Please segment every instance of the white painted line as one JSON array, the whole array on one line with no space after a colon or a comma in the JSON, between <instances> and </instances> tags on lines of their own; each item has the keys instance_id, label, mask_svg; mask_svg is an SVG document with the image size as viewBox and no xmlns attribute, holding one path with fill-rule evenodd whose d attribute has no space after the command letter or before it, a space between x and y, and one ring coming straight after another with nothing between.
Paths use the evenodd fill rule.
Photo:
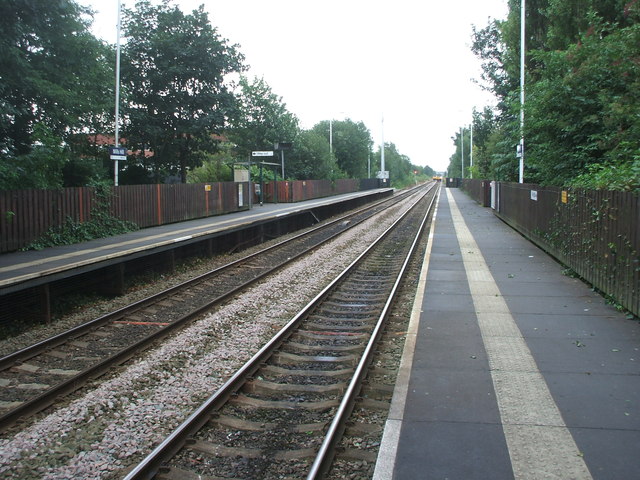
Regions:
<instances>
[{"instance_id":1,"label":"white painted line","mask_svg":"<svg viewBox=\"0 0 640 480\"><path fill-rule=\"evenodd\" d=\"M571 434L568 429L541 373L491 274L482 254L468 228L451 192L447 188L447 196L456 233L459 242L477 317L488 358L497 401L514 474L515 480L544 479L592 480L591 475Z\"/></svg>"},{"instance_id":2,"label":"white painted line","mask_svg":"<svg viewBox=\"0 0 640 480\"><path fill-rule=\"evenodd\" d=\"M173 242L176 243L183 241L188 240L194 237L192 235L188 235L186 236L185 236L173 239Z\"/></svg>"},{"instance_id":3,"label":"white painted line","mask_svg":"<svg viewBox=\"0 0 640 480\"><path fill-rule=\"evenodd\" d=\"M427 276L434 235L440 191L435 202L435 207L424 260L421 271L415 297L399 370L395 385L388 417L386 421L373 476L373 480L387 480L392 478L396 460L398 446L406 402L416 342Z\"/></svg>"}]
</instances>

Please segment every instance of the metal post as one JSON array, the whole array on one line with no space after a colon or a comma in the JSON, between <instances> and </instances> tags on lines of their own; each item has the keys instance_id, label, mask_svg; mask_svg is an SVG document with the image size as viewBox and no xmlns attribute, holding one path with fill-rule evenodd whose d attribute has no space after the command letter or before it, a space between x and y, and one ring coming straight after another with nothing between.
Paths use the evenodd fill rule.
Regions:
<instances>
[{"instance_id":1,"label":"metal post","mask_svg":"<svg viewBox=\"0 0 640 480\"><path fill-rule=\"evenodd\" d=\"M330 159L333 160L333 142L332 137L333 139L332 126L332 119L330 119L329 122L329 133L330 153Z\"/></svg>"},{"instance_id":2,"label":"metal post","mask_svg":"<svg viewBox=\"0 0 640 480\"><path fill-rule=\"evenodd\" d=\"M383 176L384 176L385 168L385 153L384 132L384 116L382 116L381 127L381 145L382 143L381 150L381 171Z\"/></svg>"},{"instance_id":3,"label":"metal post","mask_svg":"<svg viewBox=\"0 0 640 480\"><path fill-rule=\"evenodd\" d=\"M470 127L470 178L473 178L473 127L473 118L472 116L472 121Z\"/></svg>"},{"instance_id":4,"label":"metal post","mask_svg":"<svg viewBox=\"0 0 640 480\"><path fill-rule=\"evenodd\" d=\"M115 147L119 147L119 107L120 85L120 44L121 22L121 0L118 0L117 27L116 52L116 74L115 97ZM114 185L118 187L118 161L116 158L114 166Z\"/></svg>"},{"instance_id":5,"label":"metal post","mask_svg":"<svg viewBox=\"0 0 640 480\"><path fill-rule=\"evenodd\" d=\"M261 160L260 162L260 206L263 206L264 186L263 173L263 163Z\"/></svg>"},{"instance_id":6,"label":"metal post","mask_svg":"<svg viewBox=\"0 0 640 480\"><path fill-rule=\"evenodd\" d=\"M461 127L461 137L460 135L461 141L461 178L464 179L464 141L463 137L464 133L464 127Z\"/></svg>"},{"instance_id":7,"label":"metal post","mask_svg":"<svg viewBox=\"0 0 640 480\"><path fill-rule=\"evenodd\" d=\"M519 183L524 183L524 159L525 155L524 140L524 116L525 92L525 32L526 8L525 10L526 0L521 0L521 47L520 90L520 100L521 104L520 113L520 128L521 132L520 147L519 178Z\"/></svg>"}]
</instances>

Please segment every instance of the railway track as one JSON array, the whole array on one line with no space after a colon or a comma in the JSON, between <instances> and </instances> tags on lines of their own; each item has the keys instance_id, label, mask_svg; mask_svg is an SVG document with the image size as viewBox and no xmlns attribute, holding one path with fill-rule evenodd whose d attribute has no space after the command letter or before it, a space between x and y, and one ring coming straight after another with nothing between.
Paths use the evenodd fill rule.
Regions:
<instances>
[{"instance_id":1,"label":"railway track","mask_svg":"<svg viewBox=\"0 0 640 480\"><path fill-rule=\"evenodd\" d=\"M59 398L76 390L113 367L124 362L158 340L174 331L239 291L379 212L402 200L402 195L363 208L193 279L32 346L21 350L0 359L0 430L5 430L19 420L26 418L51 405Z\"/></svg>"},{"instance_id":2,"label":"railway track","mask_svg":"<svg viewBox=\"0 0 640 480\"><path fill-rule=\"evenodd\" d=\"M289 478L319 478L329 469L347 420L356 401L384 328L386 319L433 205L436 193L434 189L425 194L373 244L298 314L142 462L129 473L125 480L158 478L164 480L241 478L264 479Z\"/></svg>"}]
</instances>

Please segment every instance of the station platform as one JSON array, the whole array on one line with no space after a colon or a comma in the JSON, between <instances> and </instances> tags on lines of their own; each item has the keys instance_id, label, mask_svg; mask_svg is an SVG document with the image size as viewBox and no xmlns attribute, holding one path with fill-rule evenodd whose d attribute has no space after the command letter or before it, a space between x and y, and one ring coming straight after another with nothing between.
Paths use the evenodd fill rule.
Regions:
<instances>
[{"instance_id":1,"label":"station platform","mask_svg":"<svg viewBox=\"0 0 640 480\"><path fill-rule=\"evenodd\" d=\"M402 366L385 429L374 477L378 480L433 479L470 480L477 479L640 479L640 324L617 310L580 280L563 275L563 267L461 191L442 188L408 334Z\"/></svg>"},{"instance_id":2,"label":"station platform","mask_svg":"<svg viewBox=\"0 0 640 480\"><path fill-rule=\"evenodd\" d=\"M213 239L231 231L238 232L237 239L242 240L242 232L252 226L274 222L285 222L289 219L306 214L310 219L307 223L312 224L340 211L358 206L392 194L394 189L383 188L338 195L294 203L256 204L249 210L144 229L116 236L89 241L78 244L48 248L38 251L13 252L0 255L0 296L19 290L45 284L60 279L93 271L131 259L190 245L208 239Z\"/></svg>"}]
</instances>

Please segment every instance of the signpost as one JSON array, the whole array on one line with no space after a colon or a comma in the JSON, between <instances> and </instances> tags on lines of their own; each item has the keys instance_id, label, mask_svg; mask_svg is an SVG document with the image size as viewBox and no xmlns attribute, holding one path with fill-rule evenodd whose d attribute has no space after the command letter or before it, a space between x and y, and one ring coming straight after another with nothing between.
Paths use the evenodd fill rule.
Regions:
<instances>
[{"instance_id":1,"label":"signpost","mask_svg":"<svg viewBox=\"0 0 640 480\"><path fill-rule=\"evenodd\" d=\"M260 168L260 192L259 196L260 200L260 206L263 206L264 194L263 168L264 162L259 162ZM274 151L252 151L252 157L274 157Z\"/></svg>"},{"instance_id":2,"label":"signpost","mask_svg":"<svg viewBox=\"0 0 640 480\"><path fill-rule=\"evenodd\" d=\"M109 147L109 151L110 157L111 160L120 161L126 161L127 159L127 149L124 147Z\"/></svg>"}]
</instances>

